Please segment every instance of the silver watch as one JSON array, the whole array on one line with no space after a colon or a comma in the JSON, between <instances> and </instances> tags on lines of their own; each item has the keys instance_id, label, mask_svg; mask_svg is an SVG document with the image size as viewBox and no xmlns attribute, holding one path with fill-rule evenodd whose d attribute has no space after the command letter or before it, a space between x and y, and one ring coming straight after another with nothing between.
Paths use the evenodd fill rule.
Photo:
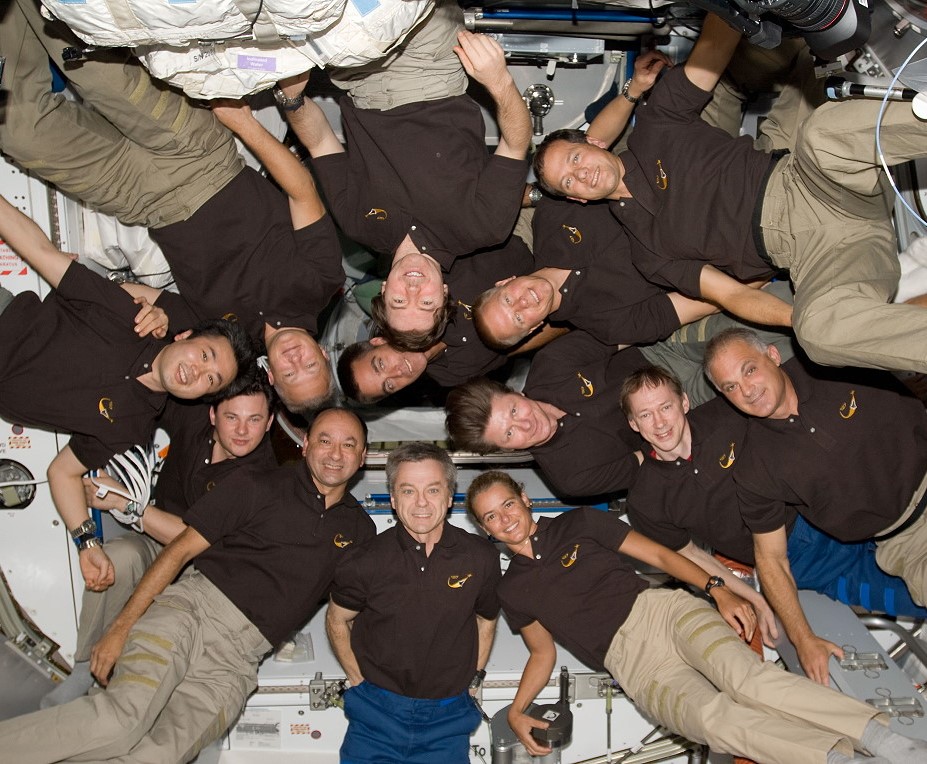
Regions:
<instances>
[{"instance_id":1,"label":"silver watch","mask_svg":"<svg viewBox=\"0 0 927 764\"><path fill-rule=\"evenodd\" d=\"M279 86L273 88L273 94L276 102L284 112L292 112L301 108L304 102L304 93L299 93L296 97L288 98Z\"/></svg>"},{"instance_id":2,"label":"silver watch","mask_svg":"<svg viewBox=\"0 0 927 764\"><path fill-rule=\"evenodd\" d=\"M95 521L91 518L87 518L77 527L70 531L70 534L73 539L77 539L84 535L92 535L96 533L97 527Z\"/></svg>"},{"instance_id":3,"label":"silver watch","mask_svg":"<svg viewBox=\"0 0 927 764\"><path fill-rule=\"evenodd\" d=\"M528 193L528 199L532 207L534 207L540 202L544 195L536 184L531 184L531 187Z\"/></svg>"},{"instance_id":4,"label":"silver watch","mask_svg":"<svg viewBox=\"0 0 927 764\"><path fill-rule=\"evenodd\" d=\"M102 546L102 541L98 537L94 536L90 536L81 542L78 546L78 552L83 551L92 547L98 547Z\"/></svg>"}]
</instances>

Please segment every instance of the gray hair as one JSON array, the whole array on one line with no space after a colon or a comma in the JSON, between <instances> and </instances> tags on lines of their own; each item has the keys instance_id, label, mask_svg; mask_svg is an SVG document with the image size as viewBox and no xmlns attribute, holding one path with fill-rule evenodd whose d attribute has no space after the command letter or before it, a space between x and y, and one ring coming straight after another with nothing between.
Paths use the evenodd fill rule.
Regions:
<instances>
[{"instance_id":1,"label":"gray hair","mask_svg":"<svg viewBox=\"0 0 927 764\"><path fill-rule=\"evenodd\" d=\"M404 444L392 450L388 456L385 469L386 473L388 491L392 495L395 484L396 476L401 465L405 463L416 463L431 460L438 462L443 470L446 483L450 494L454 494L456 490L457 478L457 470L447 450L432 443L419 441Z\"/></svg>"},{"instance_id":2,"label":"gray hair","mask_svg":"<svg viewBox=\"0 0 927 764\"><path fill-rule=\"evenodd\" d=\"M710 339L706 347L703 360L703 371L713 385L718 386L710 371L711 365L720 353L735 342L743 342L766 354L770 344L766 342L753 330L745 327L735 327L723 330Z\"/></svg>"}]
</instances>

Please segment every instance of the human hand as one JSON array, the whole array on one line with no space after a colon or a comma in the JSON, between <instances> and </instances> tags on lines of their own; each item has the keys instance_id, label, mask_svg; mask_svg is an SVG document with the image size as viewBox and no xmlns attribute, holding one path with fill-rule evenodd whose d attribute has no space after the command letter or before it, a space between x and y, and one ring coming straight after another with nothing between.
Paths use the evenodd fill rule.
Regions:
<instances>
[{"instance_id":1,"label":"human hand","mask_svg":"<svg viewBox=\"0 0 927 764\"><path fill-rule=\"evenodd\" d=\"M91 546L79 552L79 564L87 589L98 592L109 588L115 581L114 567L110 559L100 546Z\"/></svg>"},{"instance_id":2,"label":"human hand","mask_svg":"<svg viewBox=\"0 0 927 764\"><path fill-rule=\"evenodd\" d=\"M98 491L101 486L110 489L126 490L124 486L103 472L91 479L84 476L82 480L87 507L108 511L113 510L124 511L130 501L113 490L108 491L104 497L98 496Z\"/></svg>"},{"instance_id":3,"label":"human hand","mask_svg":"<svg viewBox=\"0 0 927 764\"><path fill-rule=\"evenodd\" d=\"M492 92L507 84L512 80L507 68L504 53L498 42L489 36L482 34L477 34L464 30L460 30L457 35L459 44L454 47L454 51L458 56L467 74Z\"/></svg>"},{"instance_id":4,"label":"human hand","mask_svg":"<svg viewBox=\"0 0 927 764\"><path fill-rule=\"evenodd\" d=\"M811 634L810 636L795 643L795 646L801 666L808 677L817 683L829 687L829 659L832 654L839 659L844 658L844 651L836 644Z\"/></svg>"},{"instance_id":5,"label":"human hand","mask_svg":"<svg viewBox=\"0 0 927 764\"><path fill-rule=\"evenodd\" d=\"M753 603L754 610L756 614L758 624L763 642L767 646L771 648L775 646L775 642L779 637L778 625L776 621L775 615L766 600L762 595L758 595L758 600Z\"/></svg>"},{"instance_id":6,"label":"human hand","mask_svg":"<svg viewBox=\"0 0 927 764\"><path fill-rule=\"evenodd\" d=\"M751 641L757 625L757 618L753 606L746 600L731 591L724 586L712 588L710 595L717 605L719 613L730 626L747 642Z\"/></svg>"},{"instance_id":7,"label":"human hand","mask_svg":"<svg viewBox=\"0 0 927 764\"><path fill-rule=\"evenodd\" d=\"M633 97L639 97L653 87L660 72L664 69L673 66L671 59L660 51L652 50L639 55L635 60L629 93Z\"/></svg>"},{"instance_id":8,"label":"human hand","mask_svg":"<svg viewBox=\"0 0 927 764\"><path fill-rule=\"evenodd\" d=\"M510 708L507 719L512 730L531 756L541 756L551 752L551 748L543 746L531 735L531 729L545 729L549 728L549 723L535 719L526 714L516 712Z\"/></svg>"},{"instance_id":9,"label":"human hand","mask_svg":"<svg viewBox=\"0 0 927 764\"><path fill-rule=\"evenodd\" d=\"M135 331L141 338L150 335L158 339L166 337L169 324L168 316L162 308L152 305L144 296L137 296L132 299L141 308L134 318L135 324Z\"/></svg>"},{"instance_id":10,"label":"human hand","mask_svg":"<svg viewBox=\"0 0 927 764\"><path fill-rule=\"evenodd\" d=\"M108 683L110 675L124 647L126 636L122 632L109 629L92 648L90 663L91 672L101 686L105 687Z\"/></svg>"},{"instance_id":11,"label":"human hand","mask_svg":"<svg viewBox=\"0 0 927 764\"><path fill-rule=\"evenodd\" d=\"M216 99L210 102L210 107L219 122L237 134L243 127L255 120L247 102L242 99L235 100L231 99Z\"/></svg>"}]
</instances>

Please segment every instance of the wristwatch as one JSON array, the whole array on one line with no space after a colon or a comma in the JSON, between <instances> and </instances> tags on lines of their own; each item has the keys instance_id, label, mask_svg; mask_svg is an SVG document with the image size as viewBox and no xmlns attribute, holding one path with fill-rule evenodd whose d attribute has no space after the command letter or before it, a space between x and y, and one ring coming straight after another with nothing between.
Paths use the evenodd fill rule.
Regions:
<instances>
[{"instance_id":1,"label":"wristwatch","mask_svg":"<svg viewBox=\"0 0 927 764\"><path fill-rule=\"evenodd\" d=\"M716 587L724 587L725 583L724 579L719 576L715 575L710 577L704 588L705 593L710 595L711 590Z\"/></svg>"},{"instance_id":2,"label":"wristwatch","mask_svg":"<svg viewBox=\"0 0 927 764\"><path fill-rule=\"evenodd\" d=\"M296 111L301 108L304 102L304 93L300 93L295 97L291 98L287 97L280 87L276 86L273 89L273 94L276 102L284 112L290 112Z\"/></svg>"},{"instance_id":3,"label":"wristwatch","mask_svg":"<svg viewBox=\"0 0 927 764\"><path fill-rule=\"evenodd\" d=\"M71 536L75 540L82 536L95 534L96 530L96 522L91 518L87 518L78 526L69 532Z\"/></svg>"},{"instance_id":4,"label":"wristwatch","mask_svg":"<svg viewBox=\"0 0 927 764\"><path fill-rule=\"evenodd\" d=\"M637 104L641 100L641 96L635 97L630 95L629 90L632 79L625 80L625 82L623 87L621 91L621 95L632 104Z\"/></svg>"},{"instance_id":5,"label":"wristwatch","mask_svg":"<svg viewBox=\"0 0 927 764\"><path fill-rule=\"evenodd\" d=\"M528 199L530 203L531 207L535 207L539 203L543 197L543 194L537 185L533 183L528 193Z\"/></svg>"},{"instance_id":6,"label":"wristwatch","mask_svg":"<svg viewBox=\"0 0 927 764\"><path fill-rule=\"evenodd\" d=\"M96 535L90 535L78 543L78 552L83 551L92 547L97 547L102 546L102 542Z\"/></svg>"},{"instance_id":7,"label":"wristwatch","mask_svg":"<svg viewBox=\"0 0 927 764\"><path fill-rule=\"evenodd\" d=\"M480 687L482 683L486 676L487 671L486 673L485 669L478 669L470 683L469 688L474 690Z\"/></svg>"}]
</instances>

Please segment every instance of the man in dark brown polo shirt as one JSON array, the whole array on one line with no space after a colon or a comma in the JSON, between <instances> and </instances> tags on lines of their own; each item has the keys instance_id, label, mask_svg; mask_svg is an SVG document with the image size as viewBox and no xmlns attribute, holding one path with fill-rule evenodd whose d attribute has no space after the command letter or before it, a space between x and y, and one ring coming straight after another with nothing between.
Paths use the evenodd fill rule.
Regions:
<instances>
[{"instance_id":1,"label":"man in dark brown polo shirt","mask_svg":"<svg viewBox=\"0 0 927 764\"><path fill-rule=\"evenodd\" d=\"M79 545L81 570L88 588L99 591L112 584L112 566L100 547L87 511L80 477L89 469L101 467L115 454L151 440L157 418L170 395L188 400L219 393L235 384L240 371L245 375L253 363L252 345L241 328L231 322L213 319L176 336L173 344L140 335L133 330L138 307L130 295L113 282L96 275L53 246L36 224L0 197L0 235L54 290L43 302L32 291L15 296L0 317L0 414L9 421L73 434L69 442L48 465L48 479L54 503L67 529Z\"/></svg>"},{"instance_id":2,"label":"man in dark brown polo shirt","mask_svg":"<svg viewBox=\"0 0 927 764\"><path fill-rule=\"evenodd\" d=\"M425 350L440 337L446 312L445 278L456 258L504 242L510 235L521 204L527 170L525 159L531 132L528 112L507 68L501 47L491 38L462 31L462 11L454 0L442 0L393 54L369 66L335 71L332 79L352 95L340 103L348 149L346 153L320 109L311 103L296 113L308 126L300 136L313 158L313 167L341 229L351 238L371 249L393 257L391 270L374 305L375 317L411 350ZM467 74L486 88L495 106L501 137L493 155L486 152L485 129L478 104L466 94Z\"/></svg>"},{"instance_id":3,"label":"man in dark brown polo shirt","mask_svg":"<svg viewBox=\"0 0 927 764\"><path fill-rule=\"evenodd\" d=\"M75 652L75 663L69 678L42 699L41 708L70 701L86 693L93 684L89 663L91 649L123 607L140 579L161 550L186 527L182 519L189 507L236 470L253 466L268 470L278 466L267 434L273 422L273 391L265 379L258 379L236 396L224 398L211 405L192 405L169 401L157 424L171 437L169 450L159 472L152 503L140 511L142 532L116 537L104 543L103 550L112 563L115 583L102 592L85 590L82 599ZM125 496L126 488L104 473L83 480L88 507L127 513L132 500Z\"/></svg>"},{"instance_id":4,"label":"man in dark brown polo shirt","mask_svg":"<svg viewBox=\"0 0 927 764\"><path fill-rule=\"evenodd\" d=\"M881 122L881 149L888 166L924 156L927 129L906 104L891 104L881 116L878 103L864 100L825 104L803 122L794 152L785 158L756 151L748 137L734 139L698 118L740 37L715 16L708 16L698 42L684 66L671 70L655 88L648 104L638 110L637 124L626 151L616 156L581 133L555 133L535 157L535 172L551 191L579 200L605 200L633 238L635 262L647 278L692 297L710 300L741 317L760 324L788 326L792 320L789 306L747 286L766 279L776 268L789 269L795 288L794 324L800 344L819 363L926 371L927 363L927 311L917 305L889 304L900 275L886 183L875 148L875 125Z\"/></svg>"},{"instance_id":5,"label":"man in dark brown polo shirt","mask_svg":"<svg viewBox=\"0 0 927 764\"><path fill-rule=\"evenodd\" d=\"M617 351L582 332L574 331L555 340L538 352L532 362L523 395L485 377L451 390L446 403L448 433L457 447L483 453L498 450L528 450L557 495L583 497L614 493L627 489L633 481L639 464L640 437L631 430L619 404L618 390L626 375L648 363L636 348Z\"/></svg>"},{"instance_id":6,"label":"man in dark brown polo shirt","mask_svg":"<svg viewBox=\"0 0 927 764\"><path fill-rule=\"evenodd\" d=\"M3 151L39 177L125 223L146 225L164 253L185 300L166 294L161 297L175 331L187 329L199 320L235 315L252 336L268 345L268 374L286 406L298 410L317 405L332 393L332 374L315 338L317 316L343 283L340 245L307 169L251 117L246 106L222 105L214 110L264 164L284 193L241 161L232 135L209 110L194 106L186 97L152 78L136 59L122 52L98 51L78 66L65 66L61 52L70 46L84 47L62 23L42 19L37 0L14 0L0 16L0 46L7 60L0 142ZM59 66L80 98L75 100L53 90L49 57ZM145 287L136 286L133 294L146 293Z\"/></svg>"},{"instance_id":7,"label":"man in dark brown polo shirt","mask_svg":"<svg viewBox=\"0 0 927 764\"><path fill-rule=\"evenodd\" d=\"M408 443L390 452L386 465L387 485L399 523L363 545L351 548L339 564L327 614L327 629L332 646L352 685L343 696L349 725L341 748L341 760L354 762L401 761L407 764L468 764L469 737L482 719L467 689L482 678L492 643L499 606L495 591L500 575L499 554L489 542L446 522L456 486L456 468L445 450L429 443Z\"/></svg>"},{"instance_id":8,"label":"man in dark brown polo shirt","mask_svg":"<svg viewBox=\"0 0 927 764\"><path fill-rule=\"evenodd\" d=\"M618 395L630 424L651 447L644 449L644 460L627 498L628 519L635 530L691 559L704 569L730 578L736 592L752 603L757 610L764 639L777 634L768 603L750 587L745 587L715 558L698 546L706 542L713 550L750 568L755 565L752 534L741 516L734 476L741 468L749 419L720 397L691 409L677 377L660 367L645 367L627 376ZM784 520L790 569L798 589L813 589L841 602L897 615L925 618L927 611L913 602L902 580L883 572L877 565L871 543L842 543L816 529L796 513L794 507L787 507Z\"/></svg>"},{"instance_id":9,"label":"man in dark brown polo shirt","mask_svg":"<svg viewBox=\"0 0 927 764\"><path fill-rule=\"evenodd\" d=\"M451 387L497 369L505 363L506 353L487 347L474 328L472 305L479 294L498 279L511 274L527 273L534 268L534 260L528 247L518 236L512 235L504 245L457 259L447 277L451 307L451 317L439 341L424 351L418 352L404 350L380 336L347 348L339 360L338 371L343 391L352 399L367 403L375 401L404 388L424 373L443 387Z\"/></svg>"},{"instance_id":10,"label":"man in dark brown polo shirt","mask_svg":"<svg viewBox=\"0 0 927 764\"><path fill-rule=\"evenodd\" d=\"M749 604L728 590L725 579L710 575L690 561L634 532L614 515L584 507L534 521L524 489L503 472L492 471L476 477L467 492L467 506L483 529L507 545L513 556L498 591L509 625L520 630L530 654L508 716L509 725L532 756L551 752L530 734L548 723L529 716L525 711L549 680L557 660L556 640L595 670L607 670L638 707L668 729L708 745L715 751L744 755L771 764L860 764L866 761L923 761L927 743L892 734L887 727L887 717L871 706L812 683L763 660L745 645L757 625ZM711 597L718 609L682 590L652 589L635 572L625 555L660 569ZM883 758L854 758L854 747Z\"/></svg>"},{"instance_id":11,"label":"man in dark brown polo shirt","mask_svg":"<svg viewBox=\"0 0 927 764\"><path fill-rule=\"evenodd\" d=\"M5 755L18 762L57 761L74 757L99 760L190 761L237 717L256 684L258 664L264 654L305 623L329 589L337 562L346 550L374 536L374 524L345 488L365 459L364 424L350 411L329 408L317 416L304 441L305 462L269 472L253 467L237 471L200 499L184 517L188 527L167 546L144 576L131 599L92 652L92 671L107 688L103 693L0 723L0 739ZM184 565L192 560L195 570L171 584Z\"/></svg>"},{"instance_id":12,"label":"man in dark brown polo shirt","mask_svg":"<svg viewBox=\"0 0 927 764\"><path fill-rule=\"evenodd\" d=\"M923 605L927 599L927 569L924 552L927 547L927 413L920 401L906 393L890 375L859 370L805 369L797 358L781 366L778 352L747 330L733 330L716 335L706 350L705 369L717 389L740 410L752 417L744 450L733 473L744 521L754 535L756 563L767 597L781 619L807 674L821 683L827 680L829 655L842 655L841 648L814 635L797 605L797 597L786 554L786 518L790 506L818 528L843 542L876 541L876 561L885 572L903 578L915 602Z\"/></svg>"},{"instance_id":13,"label":"man in dark brown polo shirt","mask_svg":"<svg viewBox=\"0 0 927 764\"><path fill-rule=\"evenodd\" d=\"M681 325L699 319L716 310L714 305L664 291L643 278L632 262L626 234L603 204L579 205L557 199L544 198L538 205L533 219L535 272L524 275L511 271L477 299L474 308L476 326L487 345L507 349L538 329L548 320L567 323L588 333L607 345L650 344L667 337Z\"/></svg>"}]
</instances>

